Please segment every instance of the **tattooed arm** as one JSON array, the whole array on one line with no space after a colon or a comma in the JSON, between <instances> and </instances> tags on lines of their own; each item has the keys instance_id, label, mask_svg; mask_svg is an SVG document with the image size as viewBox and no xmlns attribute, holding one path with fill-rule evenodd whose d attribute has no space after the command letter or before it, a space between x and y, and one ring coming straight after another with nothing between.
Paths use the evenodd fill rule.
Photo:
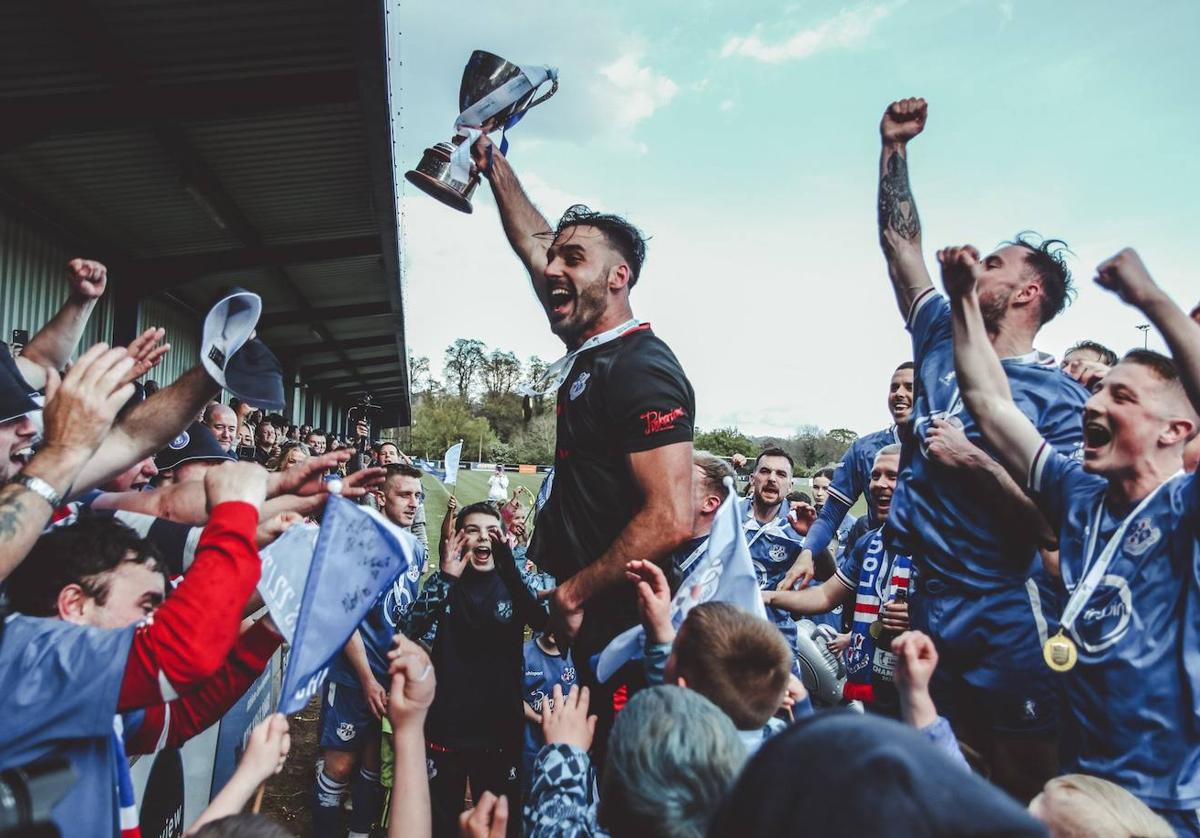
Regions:
<instances>
[{"instance_id":1,"label":"tattooed arm","mask_svg":"<svg viewBox=\"0 0 1200 838\"><path fill-rule=\"evenodd\" d=\"M880 125L882 143L878 200L878 221L880 240L901 314L907 318L914 300L932 284L921 253L921 231L920 222L908 175L906 153L907 143L923 130L927 115L927 105L923 99L907 99L894 102L887 109Z\"/></svg>"}]
</instances>

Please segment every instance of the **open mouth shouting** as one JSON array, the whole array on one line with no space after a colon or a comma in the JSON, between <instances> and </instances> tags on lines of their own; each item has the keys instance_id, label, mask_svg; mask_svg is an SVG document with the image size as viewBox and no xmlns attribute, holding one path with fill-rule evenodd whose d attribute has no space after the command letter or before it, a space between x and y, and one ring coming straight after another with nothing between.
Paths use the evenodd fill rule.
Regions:
<instances>
[{"instance_id":1,"label":"open mouth shouting","mask_svg":"<svg viewBox=\"0 0 1200 838\"><path fill-rule=\"evenodd\" d=\"M880 520L885 520L888 514L893 493L891 489L871 492L871 497L877 515Z\"/></svg>"},{"instance_id":2,"label":"open mouth shouting","mask_svg":"<svg viewBox=\"0 0 1200 838\"><path fill-rule=\"evenodd\" d=\"M489 542L477 546L471 551L470 558L472 565L479 570L484 570L489 569L493 566L492 548Z\"/></svg>"},{"instance_id":3,"label":"open mouth shouting","mask_svg":"<svg viewBox=\"0 0 1200 838\"><path fill-rule=\"evenodd\" d=\"M556 321L561 320L569 316L573 310L576 297L574 290L568 285L563 283L553 283L547 286L546 295L546 310L551 320Z\"/></svg>"},{"instance_id":4,"label":"open mouth shouting","mask_svg":"<svg viewBox=\"0 0 1200 838\"><path fill-rule=\"evenodd\" d=\"M898 421L906 418L911 413L912 405L911 399L907 396L894 396L890 401L889 407L894 418Z\"/></svg>"},{"instance_id":5,"label":"open mouth shouting","mask_svg":"<svg viewBox=\"0 0 1200 838\"><path fill-rule=\"evenodd\" d=\"M1094 418L1084 420L1084 455L1086 459L1098 456L1102 450L1111 444L1113 437L1111 429L1101 422Z\"/></svg>"}]
</instances>

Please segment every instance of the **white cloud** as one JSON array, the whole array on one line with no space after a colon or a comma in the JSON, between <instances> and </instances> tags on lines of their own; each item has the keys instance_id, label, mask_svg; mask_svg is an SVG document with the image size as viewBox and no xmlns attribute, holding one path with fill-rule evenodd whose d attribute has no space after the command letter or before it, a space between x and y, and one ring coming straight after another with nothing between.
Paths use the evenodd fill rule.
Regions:
<instances>
[{"instance_id":1,"label":"white cloud","mask_svg":"<svg viewBox=\"0 0 1200 838\"><path fill-rule=\"evenodd\" d=\"M600 69L595 88L596 96L607 104L606 113L623 128L629 129L653 115L656 111L670 103L679 91L678 85L670 78L641 63L641 57L635 53L625 53L609 64Z\"/></svg>"},{"instance_id":2,"label":"white cloud","mask_svg":"<svg viewBox=\"0 0 1200 838\"><path fill-rule=\"evenodd\" d=\"M1014 3L1009 0L1003 0L998 5L998 9L1004 22L1009 23L1013 21L1015 9Z\"/></svg>"},{"instance_id":3,"label":"white cloud","mask_svg":"<svg viewBox=\"0 0 1200 838\"><path fill-rule=\"evenodd\" d=\"M730 99L725 99L720 103L719 108L721 112L726 112L732 109L735 105L734 100Z\"/></svg>"},{"instance_id":4,"label":"white cloud","mask_svg":"<svg viewBox=\"0 0 1200 838\"><path fill-rule=\"evenodd\" d=\"M722 58L737 56L767 63L780 63L808 58L820 53L854 46L864 41L892 9L887 5L868 5L844 10L812 27L800 30L782 40L769 42L760 36L761 26L749 35L729 37L720 53Z\"/></svg>"}]
</instances>

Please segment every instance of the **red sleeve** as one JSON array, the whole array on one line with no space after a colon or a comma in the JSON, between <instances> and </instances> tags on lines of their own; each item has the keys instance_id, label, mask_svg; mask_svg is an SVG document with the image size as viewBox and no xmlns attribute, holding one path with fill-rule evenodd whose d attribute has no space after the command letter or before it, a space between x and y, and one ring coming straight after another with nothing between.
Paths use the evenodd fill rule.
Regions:
<instances>
[{"instance_id":1,"label":"red sleeve","mask_svg":"<svg viewBox=\"0 0 1200 838\"><path fill-rule=\"evenodd\" d=\"M166 729L164 747L178 747L216 722L235 704L264 669L281 642L281 638L260 620L243 633L222 667L195 692L168 703L162 703L146 708L144 720L136 733L125 740L127 754L148 754L156 751Z\"/></svg>"},{"instance_id":2,"label":"red sleeve","mask_svg":"<svg viewBox=\"0 0 1200 838\"><path fill-rule=\"evenodd\" d=\"M198 688L220 668L238 637L243 610L260 577L261 567L256 544L257 508L245 502L227 502L214 508L196 549L196 559L183 581L155 614L136 630L123 678L117 711L121 712L171 701Z\"/></svg>"}]
</instances>

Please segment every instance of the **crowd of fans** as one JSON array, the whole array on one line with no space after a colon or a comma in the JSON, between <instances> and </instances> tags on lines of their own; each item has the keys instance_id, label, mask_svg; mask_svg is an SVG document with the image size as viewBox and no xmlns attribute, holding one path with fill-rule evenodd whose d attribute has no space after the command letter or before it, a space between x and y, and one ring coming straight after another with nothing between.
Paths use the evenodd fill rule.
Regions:
<instances>
[{"instance_id":1,"label":"crowd of fans","mask_svg":"<svg viewBox=\"0 0 1200 838\"><path fill-rule=\"evenodd\" d=\"M646 252L641 234L622 219L573 206L554 230L529 202L503 154L482 135L471 149L476 166L492 186L508 237L569 355L551 367L543 391L558 393L558 440L553 484L536 499L498 468L481 503L448 502L435 556L429 559L423 474L393 441L374 441L365 421L341 437L258 408L252 391L223 404L215 399L253 337L202 349L222 367L201 364L164 388L143 380L168 348L151 328L127 347L75 346L108 278L104 266L80 259L68 264L69 300L16 357L0 351L0 569L5 615L0 643L0 770L66 759L74 778L51 815L63 835L138 835L129 757L181 744L222 718L285 641L256 591L262 550L299 521L319 522L329 492L371 507L410 539L418 559L380 587L365 618L332 661L320 697L320 747L309 807L317 836L578 836L957 835L1200 836L1200 441L1200 306L1189 317L1159 289L1136 253L1126 249L1097 267L1096 283L1140 311L1161 332L1171 356L1136 349L1123 356L1083 339L1057 360L1033 348L1040 327L1061 313L1074 292L1061 243L1022 236L985 256L969 245L937 251L945 295L929 279L908 171L908 144L924 130L928 106L913 98L891 104L883 117L877 227L889 277L914 349L887 381L888 426L854 441L841 463L813 474L811 497L795 489L794 461L779 447L727 461L693 448L694 393L672 352L629 308ZM233 776L187 833L199 836L288 834L268 817L243 811L289 757L289 721L278 713L255 727ZM596 655L637 626L640 649L602 681ZM756 584L749 603L713 594L744 557ZM222 301L209 315L204 334L229 334ZM721 515L736 516L734 548L718 547ZM733 489L739 469L750 478L744 498Z\"/></svg>"}]
</instances>

